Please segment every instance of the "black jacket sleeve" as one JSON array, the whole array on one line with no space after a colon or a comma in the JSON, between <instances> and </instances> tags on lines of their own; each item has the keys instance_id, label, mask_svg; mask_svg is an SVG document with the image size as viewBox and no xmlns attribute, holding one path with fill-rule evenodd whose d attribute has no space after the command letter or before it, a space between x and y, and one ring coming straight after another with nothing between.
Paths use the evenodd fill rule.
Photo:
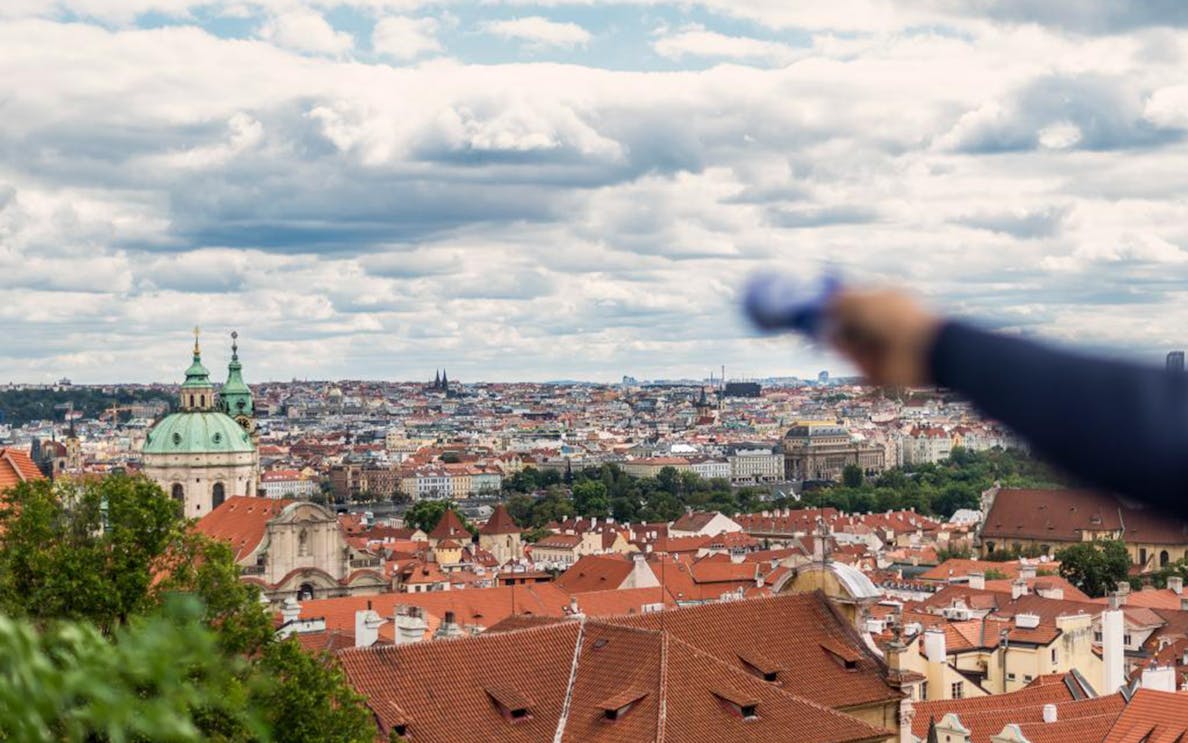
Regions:
<instances>
[{"instance_id":1,"label":"black jacket sleeve","mask_svg":"<svg viewBox=\"0 0 1188 743\"><path fill-rule=\"evenodd\" d=\"M1038 455L1092 485L1156 505L1177 514L1188 510L1188 402L1188 376L1051 348L1031 341L995 334L951 321L942 327L931 353L931 369L935 381L964 395L986 414L1006 424L1030 443Z\"/></svg>"}]
</instances>

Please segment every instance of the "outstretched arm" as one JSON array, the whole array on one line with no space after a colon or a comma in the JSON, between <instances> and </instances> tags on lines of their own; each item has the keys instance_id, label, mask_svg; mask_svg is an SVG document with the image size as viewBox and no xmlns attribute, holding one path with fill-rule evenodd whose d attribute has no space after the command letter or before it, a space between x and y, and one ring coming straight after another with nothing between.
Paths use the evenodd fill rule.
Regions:
<instances>
[{"instance_id":1,"label":"outstretched arm","mask_svg":"<svg viewBox=\"0 0 1188 743\"><path fill-rule=\"evenodd\" d=\"M1179 512L1186 508L1182 494L1188 494L1188 377L1118 361L1096 358L1021 339L993 334L961 323L939 320L904 295L895 292L841 291L830 309L835 323L834 343L875 382L887 384L939 383L963 394L988 415L1003 422L1029 441L1040 456L1095 485Z\"/></svg>"}]
</instances>

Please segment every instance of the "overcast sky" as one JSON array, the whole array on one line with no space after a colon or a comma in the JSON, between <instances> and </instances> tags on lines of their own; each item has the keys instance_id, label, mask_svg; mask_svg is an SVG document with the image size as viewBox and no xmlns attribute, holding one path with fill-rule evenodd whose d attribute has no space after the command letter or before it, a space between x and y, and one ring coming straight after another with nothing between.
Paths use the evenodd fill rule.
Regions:
<instances>
[{"instance_id":1,"label":"overcast sky","mask_svg":"<svg viewBox=\"0 0 1188 743\"><path fill-rule=\"evenodd\" d=\"M748 273L775 268L811 276L829 261L854 279L911 287L935 306L1005 330L1100 347L1156 361L1169 349L1188 346L1188 5L1180 0L978 0L770 0L421 2L414 0L4 0L0 9L0 381L181 381L194 324L203 327L207 366L223 373L230 330L239 330L246 379L331 378L426 379L443 366L458 380L704 376L725 362L729 376L808 375L843 364L792 339L757 338L740 320L736 294Z\"/></svg>"}]
</instances>

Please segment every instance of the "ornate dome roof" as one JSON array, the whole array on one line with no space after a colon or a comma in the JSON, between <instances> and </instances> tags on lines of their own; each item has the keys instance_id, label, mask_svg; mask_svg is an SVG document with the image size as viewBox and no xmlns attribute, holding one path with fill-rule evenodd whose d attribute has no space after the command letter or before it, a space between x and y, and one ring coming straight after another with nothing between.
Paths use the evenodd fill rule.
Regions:
<instances>
[{"instance_id":1,"label":"ornate dome roof","mask_svg":"<svg viewBox=\"0 0 1188 743\"><path fill-rule=\"evenodd\" d=\"M167 416L154 426L147 436L143 450L145 454L239 453L254 451L254 445L248 433L228 415L220 412L179 412Z\"/></svg>"}]
</instances>

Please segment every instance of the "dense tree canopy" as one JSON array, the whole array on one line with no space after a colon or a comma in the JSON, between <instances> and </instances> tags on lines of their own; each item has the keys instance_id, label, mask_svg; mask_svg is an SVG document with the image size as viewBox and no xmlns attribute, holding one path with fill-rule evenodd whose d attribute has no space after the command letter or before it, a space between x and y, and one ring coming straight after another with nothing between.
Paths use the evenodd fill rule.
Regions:
<instances>
[{"instance_id":1,"label":"dense tree canopy","mask_svg":"<svg viewBox=\"0 0 1188 743\"><path fill-rule=\"evenodd\" d=\"M0 709L5 699L27 697L27 713L0 716L0 739L264 740L313 741L369 740L376 734L369 712L328 657L304 654L294 640L275 641L271 619L261 604L258 589L241 581L230 547L197 534L174 501L150 481L138 477L114 476L75 485L45 481L24 483L0 495ZM50 730L49 735L26 737L25 729ZM19 649L7 653L4 643Z\"/></svg>"},{"instance_id":2,"label":"dense tree canopy","mask_svg":"<svg viewBox=\"0 0 1188 743\"><path fill-rule=\"evenodd\" d=\"M621 521L667 521L677 518L688 509L722 511L726 516L773 508L813 506L831 506L847 512L872 512L912 508L921 513L947 518L960 508L978 509L980 493L996 482L1013 487L1055 486L1060 478L1021 452L996 450L976 453L955 447L949 460L941 463L891 469L876 477L865 477L856 467L843 472L843 482L808 492L799 501L786 497L771 498L771 487L734 487L725 479L704 479L691 472L664 467L655 478L632 478L614 463L574 471L572 488L566 489L556 471L539 472L529 467L504 481L510 514L523 526L537 527L575 515L601 517L610 515Z\"/></svg>"},{"instance_id":3,"label":"dense tree canopy","mask_svg":"<svg viewBox=\"0 0 1188 743\"><path fill-rule=\"evenodd\" d=\"M456 504L450 501L438 500L422 500L415 503L404 512L403 519L406 526L419 529L427 534L436 527L447 510L453 510L464 526L473 534L477 533L477 529L458 509Z\"/></svg>"},{"instance_id":4,"label":"dense tree canopy","mask_svg":"<svg viewBox=\"0 0 1188 743\"><path fill-rule=\"evenodd\" d=\"M1078 543L1057 552L1056 559L1060 561L1060 574L1091 597L1100 597L1115 589L1118 582L1127 580L1131 561L1124 542L1119 540L1098 540L1091 542Z\"/></svg>"},{"instance_id":5,"label":"dense tree canopy","mask_svg":"<svg viewBox=\"0 0 1188 743\"><path fill-rule=\"evenodd\" d=\"M59 390L16 389L0 391L0 421L15 426L38 420L63 420L66 408L83 413L83 418L95 418L113 405L124 406L135 403L160 402L167 406L172 404L172 398L159 390L120 388L108 394L94 387L78 387Z\"/></svg>"}]
</instances>

